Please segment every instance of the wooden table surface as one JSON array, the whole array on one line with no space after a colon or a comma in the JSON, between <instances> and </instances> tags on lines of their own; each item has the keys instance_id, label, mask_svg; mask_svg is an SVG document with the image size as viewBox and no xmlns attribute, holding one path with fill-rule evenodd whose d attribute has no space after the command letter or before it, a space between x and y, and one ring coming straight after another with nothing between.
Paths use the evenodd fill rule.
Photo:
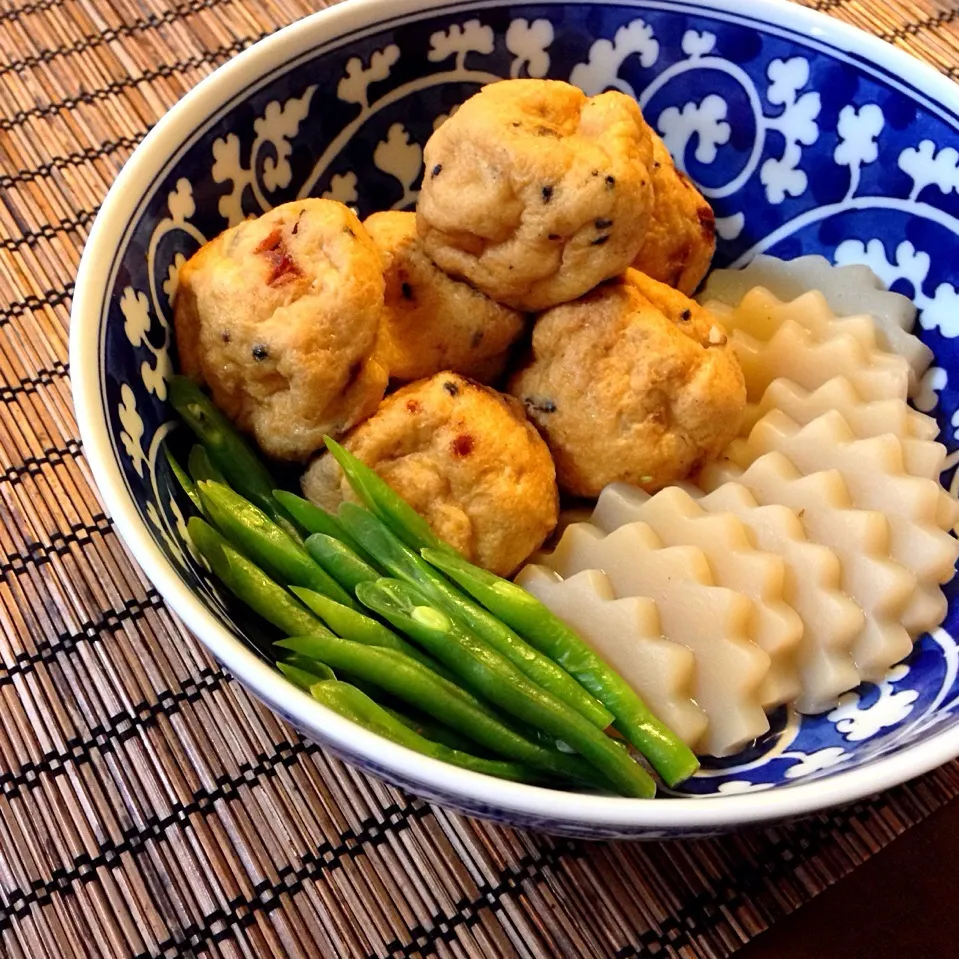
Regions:
<instances>
[{"instance_id":1,"label":"wooden table surface","mask_svg":"<svg viewBox=\"0 0 959 959\"><path fill-rule=\"evenodd\" d=\"M954 800L910 830L835 885L750 942L737 953L737 959L941 959L959 956L959 916L955 894L959 887L959 800Z\"/></svg>"}]
</instances>

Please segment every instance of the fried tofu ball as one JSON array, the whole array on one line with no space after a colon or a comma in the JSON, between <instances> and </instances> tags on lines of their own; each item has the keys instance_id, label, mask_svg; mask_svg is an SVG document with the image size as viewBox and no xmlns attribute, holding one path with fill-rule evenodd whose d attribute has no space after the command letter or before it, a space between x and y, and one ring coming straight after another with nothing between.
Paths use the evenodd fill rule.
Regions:
<instances>
[{"instance_id":1,"label":"fried tofu ball","mask_svg":"<svg viewBox=\"0 0 959 959\"><path fill-rule=\"evenodd\" d=\"M390 211L374 213L363 224L383 256L385 269L385 310L376 354L394 380L407 381L424 378L445 370L453 370L481 380L502 371L506 350L524 330L524 314L497 303L466 283L451 278L436 266L423 250L417 235L415 214L411 212Z\"/></svg>"},{"instance_id":2,"label":"fried tofu ball","mask_svg":"<svg viewBox=\"0 0 959 959\"><path fill-rule=\"evenodd\" d=\"M379 253L353 213L342 204L323 198L288 203L228 230L199 250L180 270L174 309L176 337L182 371L209 386L215 403L269 455L288 460L304 460L322 445L323 434L338 436L374 411L387 387L387 372L373 354L384 303L384 284Z\"/></svg>"},{"instance_id":3,"label":"fried tofu ball","mask_svg":"<svg viewBox=\"0 0 959 959\"><path fill-rule=\"evenodd\" d=\"M709 459L718 457L738 432L746 401L744 377L723 329L708 312L676 290L629 269L620 279L601 286L580 300L554 308L539 317L532 337L532 359L511 381L508 391L520 399L544 436L554 458L560 488L573 495L595 498L609 482L626 481L653 492L690 474Z\"/></svg>"},{"instance_id":4,"label":"fried tofu ball","mask_svg":"<svg viewBox=\"0 0 959 959\"><path fill-rule=\"evenodd\" d=\"M525 79L492 83L468 100L432 134L424 150L425 175L417 206L417 225L426 252L446 273L464 278L496 301L527 311L538 311L576 298L604 280L618 274L634 260L644 242L654 200L651 174L653 137L634 99L615 91L589 98L572 85L558 81Z\"/></svg>"},{"instance_id":5,"label":"fried tofu ball","mask_svg":"<svg viewBox=\"0 0 959 959\"><path fill-rule=\"evenodd\" d=\"M473 562L499 575L509 575L543 543L558 521L558 497L554 469L549 450L516 401L454 373L445 372L407 386L386 398L374 415L347 435L342 444L381 476L427 520L434 532ZM327 510L335 510L344 499L354 499L342 472L330 454L323 454L309 467L302 480L304 495Z\"/></svg>"},{"instance_id":6,"label":"fried tofu ball","mask_svg":"<svg viewBox=\"0 0 959 959\"><path fill-rule=\"evenodd\" d=\"M635 269L688 295L692 295L709 269L716 246L714 214L709 204L687 177L677 169L662 139L653 132L653 155L652 178L655 199L644 243L632 265Z\"/></svg>"}]
</instances>

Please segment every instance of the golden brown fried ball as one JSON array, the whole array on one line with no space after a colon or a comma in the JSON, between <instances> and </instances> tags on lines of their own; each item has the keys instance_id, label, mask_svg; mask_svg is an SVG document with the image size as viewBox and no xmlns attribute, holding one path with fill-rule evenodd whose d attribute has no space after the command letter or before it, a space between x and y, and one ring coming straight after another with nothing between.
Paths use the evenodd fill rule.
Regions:
<instances>
[{"instance_id":1,"label":"golden brown fried ball","mask_svg":"<svg viewBox=\"0 0 959 959\"><path fill-rule=\"evenodd\" d=\"M216 404L270 455L289 460L303 460L321 446L323 434L339 435L374 411L386 389L387 373L373 354L385 297L380 255L356 217L343 204L323 199L310 199L286 204L228 230L199 250L181 269L174 313L178 349L183 372L208 384Z\"/></svg>"},{"instance_id":2,"label":"golden brown fried ball","mask_svg":"<svg viewBox=\"0 0 959 959\"><path fill-rule=\"evenodd\" d=\"M432 134L425 148L425 175L417 206L417 225L426 252L446 273L464 278L498 302L532 312L575 299L605 279L615 276L634 260L644 241L654 200L651 174L653 137L633 99L615 91L589 98L568 83L545 80L513 80L490 84L466 102Z\"/></svg>"},{"instance_id":3,"label":"golden brown fried ball","mask_svg":"<svg viewBox=\"0 0 959 959\"><path fill-rule=\"evenodd\" d=\"M501 575L508 575L542 544L557 522L558 500L554 467L547 447L515 401L454 373L445 372L403 388L385 399L375 414L348 434L342 445L377 472L428 521L433 531L473 562ZM319 457L305 473L302 482L304 495L330 511L352 495L339 467L328 453Z\"/></svg>"},{"instance_id":4,"label":"golden brown fried ball","mask_svg":"<svg viewBox=\"0 0 959 959\"><path fill-rule=\"evenodd\" d=\"M507 350L524 328L524 314L497 303L466 283L451 278L436 266L422 249L416 230L416 215L411 212L390 211L374 213L363 224L383 256L385 269L386 305L376 355L395 380L407 381L424 378L444 370L453 370L483 381L502 372Z\"/></svg>"},{"instance_id":5,"label":"golden brown fried ball","mask_svg":"<svg viewBox=\"0 0 959 959\"><path fill-rule=\"evenodd\" d=\"M723 329L708 312L676 290L629 269L620 279L601 286L580 300L545 312L534 327L531 362L511 380L509 392L520 399L544 436L554 458L560 488L576 496L595 497L609 482L626 481L652 492L691 473L704 462L719 455L737 434L747 398L742 373Z\"/></svg>"},{"instance_id":6,"label":"golden brown fried ball","mask_svg":"<svg viewBox=\"0 0 959 959\"><path fill-rule=\"evenodd\" d=\"M652 177L655 199L644 243L631 266L651 277L690 295L696 290L710 266L716 245L714 214L709 204L687 177L677 169L661 138L653 132L653 156Z\"/></svg>"}]
</instances>

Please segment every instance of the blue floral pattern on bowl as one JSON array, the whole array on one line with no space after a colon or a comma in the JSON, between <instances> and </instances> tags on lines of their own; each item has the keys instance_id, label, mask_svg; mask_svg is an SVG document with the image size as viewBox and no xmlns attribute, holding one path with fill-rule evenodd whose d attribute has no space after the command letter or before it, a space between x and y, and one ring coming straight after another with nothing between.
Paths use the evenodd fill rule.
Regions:
<instances>
[{"instance_id":1,"label":"blue floral pattern on bowl","mask_svg":"<svg viewBox=\"0 0 959 959\"><path fill-rule=\"evenodd\" d=\"M484 83L510 76L566 78L591 94L613 87L637 97L648 119L715 207L719 237L716 265L743 264L760 251L786 258L817 252L839 263L867 263L892 288L911 296L920 308L922 335L936 353L916 405L938 417L953 470L959 418L959 292L951 275L959 258L959 164L957 118L900 79L823 42L764 25L744 15L697 10L681 3L639 1L626 4L470 4L432 10L341 38L256 83L195 135L153 185L121 244L101 322L101 379L117 461L146 524L183 579L237 632L262 645L235 603L218 592L192 553L184 522L188 509L159 450L171 427L165 380L175 366L170 317L178 266L205 241L243 218L297 197L325 195L355 206L360 212L413 206L422 171L423 145L436 125ZM784 787L868 762L954 725L959 702L956 587L948 586L949 618L878 686L863 685L827 714L806 718L782 708L764 739L730 760L710 762L682 791L700 797ZM346 758L382 775L358 755Z\"/></svg>"}]
</instances>

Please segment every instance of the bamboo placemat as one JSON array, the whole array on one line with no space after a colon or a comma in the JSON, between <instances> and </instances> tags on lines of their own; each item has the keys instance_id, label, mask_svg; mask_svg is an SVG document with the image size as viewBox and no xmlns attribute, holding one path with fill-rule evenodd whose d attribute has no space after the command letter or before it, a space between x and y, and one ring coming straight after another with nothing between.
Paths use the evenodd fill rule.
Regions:
<instances>
[{"instance_id":1,"label":"bamboo placemat","mask_svg":"<svg viewBox=\"0 0 959 959\"><path fill-rule=\"evenodd\" d=\"M101 199L136 143L177 99L233 53L314 9L306 0L1 0L0 5L0 689L0 954L11 957L362 956L724 956L825 888L959 792L957 763L869 802L792 825L713 840L671 844L581 843L522 833L452 815L352 771L302 739L225 675L175 619L125 551L91 481L71 406L67 341L69 307L80 251ZM809 4L878 34L954 76L959 75L959 5L933 0L823 0Z\"/></svg>"}]
</instances>

